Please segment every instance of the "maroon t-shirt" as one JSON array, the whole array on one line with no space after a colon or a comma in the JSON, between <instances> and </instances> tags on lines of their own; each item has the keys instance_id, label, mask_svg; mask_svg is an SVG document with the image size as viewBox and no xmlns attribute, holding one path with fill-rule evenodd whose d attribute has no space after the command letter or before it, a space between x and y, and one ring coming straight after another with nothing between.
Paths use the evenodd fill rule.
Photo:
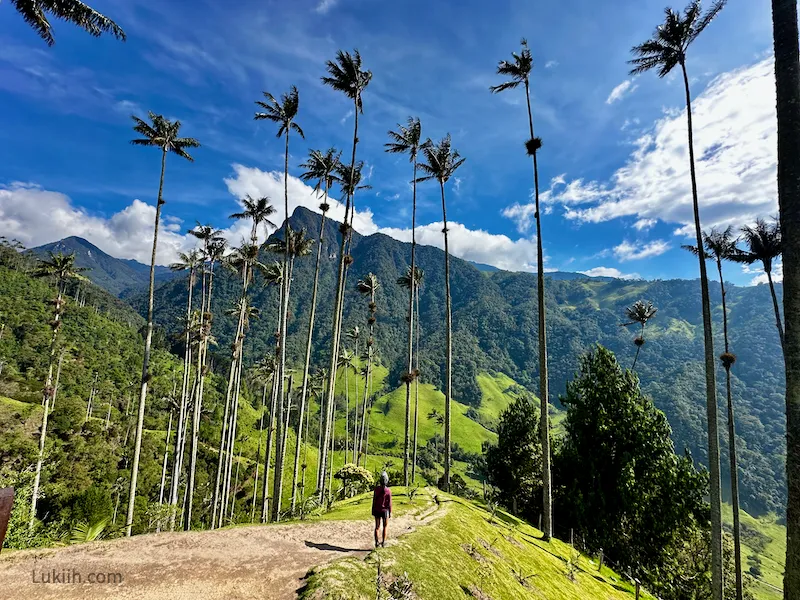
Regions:
<instances>
[{"instance_id":1,"label":"maroon t-shirt","mask_svg":"<svg viewBox=\"0 0 800 600\"><path fill-rule=\"evenodd\" d=\"M373 516L380 516L384 511L388 511L391 516L392 510L392 497L390 488L380 485L375 488L374 493L372 507L372 512Z\"/></svg>"}]
</instances>

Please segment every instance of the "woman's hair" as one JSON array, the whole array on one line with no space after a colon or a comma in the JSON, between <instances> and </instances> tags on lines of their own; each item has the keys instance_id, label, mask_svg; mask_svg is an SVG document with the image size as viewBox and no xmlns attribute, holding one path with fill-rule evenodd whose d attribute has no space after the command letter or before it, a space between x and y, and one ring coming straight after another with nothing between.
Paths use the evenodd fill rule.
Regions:
<instances>
[{"instance_id":1,"label":"woman's hair","mask_svg":"<svg viewBox=\"0 0 800 600\"><path fill-rule=\"evenodd\" d=\"M384 487L388 486L389 480L389 479L388 475L386 471L383 471L380 475L380 484L384 486Z\"/></svg>"}]
</instances>

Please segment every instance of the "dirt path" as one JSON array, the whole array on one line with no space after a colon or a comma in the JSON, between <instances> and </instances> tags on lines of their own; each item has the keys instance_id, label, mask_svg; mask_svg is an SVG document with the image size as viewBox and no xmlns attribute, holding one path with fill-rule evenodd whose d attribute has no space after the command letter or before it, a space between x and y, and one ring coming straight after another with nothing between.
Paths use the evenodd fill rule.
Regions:
<instances>
[{"instance_id":1,"label":"dirt path","mask_svg":"<svg viewBox=\"0 0 800 600\"><path fill-rule=\"evenodd\" d=\"M294 599L309 568L345 557L365 557L372 549L372 523L367 521L328 521L324 522L242 527L212 531L151 534L53 549L19 551L0 555L0 599L144 599L197 600L258 598L263 599ZM390 523L392 539L436 518L442 513L434 508L418 516L408 514L392 519ZM54 571L61 583L43 583L42 579L53 581ZM119 573L123 582L108 582ZM86 581L91 577L98 581L92 584ZM81 575L79 583L73 573Z\"/></svg>"}]
</instances>

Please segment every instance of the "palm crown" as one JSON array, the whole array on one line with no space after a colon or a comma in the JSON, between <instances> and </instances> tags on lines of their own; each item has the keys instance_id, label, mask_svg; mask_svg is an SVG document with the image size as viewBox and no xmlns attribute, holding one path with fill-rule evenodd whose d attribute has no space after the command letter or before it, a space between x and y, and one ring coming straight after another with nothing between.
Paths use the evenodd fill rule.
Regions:
<instances>
[{"instance_id":1,"label":"palm crown","mask_svg":"<svg viewBox=\"0 0 800 600\"><path fill-rule=\"evenodd\" d=\"M705 14L701 14L701 0L692 0L682 14L670 8L665 9L665 22L658 26L651 39L632 48L632 52L636 57L627 62L634 66L629 73L636 75L657 68L659 77L665 77L675 66L684 64L688 48L717 15L724 6L727 0L715 0L711 6Z\"/></svg>"},{"instance_id":2,"label":"palm crown","mask_svg":"<svg viewBox=\"0 0 800 600\"><path fill-rule=\"evenodd\" d=\"M370 70L362 70L362 60L359 52L356 48L351 56L350 52L337 51L336 61L327 61L326 66L329 75L321 78L322 82L336 90L342 92L355 101L359 111L363 112L361 96L373 76Z\"/></svg>"},{"instance_id":3,"label":"palm crown","mask_svg":"<svg viewBox=\"0 0 800 600\"><path fill-rule=\"evenodd\" d=\"M359 293L373 297L375 293L380 286L377 276L372 273L368 273L365 277L357 282L357 289Z\"/></svg>"},{"instance_id":4,"label":"palm crown","mask_svg":"<svg viewBox=\"0 0 800 600\"><path fill-rule=\"evenodd\" d=\"M411 272L411 268L412 267L408 266L405 273L397 279L397 284L406 289L410 288L412 279ZM421 285L424 277L424 272L420 267L415 267L414 283L418 289Z\"/></svg>"},{"instance_id":5,"label":"palm crown","mask_svg":"<svg viewBox=\"0 0 800 600\"><path fill-rule=\"evenodd\" d=\"M247 195L241 200L244 210L240 212L232 214L229 218L234 219L251 219L253 223L252 237L255 239L258 227L263 222L267 227L276 228L276 225L268 218L276 212L275 208L270 203L270 198L266 196L254 199L249 195Z\"/></svg>"},{"instance_id":6,"label":"palm crown","mask_svg":"<svg viewBox=\"0 0 800 600\"><path fill-rule=\"evenodd\" d=\"M255 115L255 120L268 120L280 124L276 138L280 137L292 130L296 131L300 136L304 138L304 134L300 126L293 121L297 115L299 107L299 94L296 87L293 85L289 92L281 96L280 102L271 94L267 92L262 93L268 101L256 101L257 105L264 109L265 112L257 112Z\"/></svg>"},{"instance_id":7,"label":"palm crown","mask_svg":"<svg viewBox=\"0 0 800 600\"><path fill-rule=\"evenodd\" d=\"M639 324L643 326L656 314L657 309L652 302L639 300L635 302L632 306L626 308L625 313L630 322L622 324L626 326L634 324Z\"/></svg>"},{"instance_id":8,"label":"palm crown","mask_svg":"<svg viewBox=\"0 0 800 600\"><path fill-rule=\"evenodd\" d=\"M295 257L310 255L315 239L307 237L307 232L305 228L299 230L295 230L288 226L289 254ZM267 244L267 249L273 252L282 253L286 253L286 244L284 239L275 239Z\"/></svg>"},{"instance_id":9,"label":"palm crown","mask_svg":"<svg viewBox=\"0 0 800 600\"><path fill-rule=\"evenodd\" d=\"M429 138L422 147L425 161L420 163L419 167L426 175L418 179L418 181L424 181L435 179L444 185L460 166L464 163L466 159L461 157L457 150L452 149L451 137L449 133L443 139L434 144Z\"/></svg>"},{"instance_id":10,"label":"palm crown","mask_svg":"<svg viewBox=\"0 0 800 600\"><path fill-rule=\"evenodd\" d=\"M126 41L126 34L115 22L79 0L10 0L11 4L15 7L23 18L39 35L50 47L56 42L51 31L51 25L45 13L49 13L53 16L73 23L80 27L93 36L98 37L103 33L111 33L116 39Z\"/></svg>"},{"instance_id":11,"label":"palm crown","mask_svg":"<svg viewBox=\"0 0 800 600\"><path fill-rule=\"evenodd\" d=\"M338 181L338 172L340 168L340 164L341 151L337 151L334 147L325 151L315 150L310 151L308 159L299 166L307 171L302 173L300 177L305 181L317 181L315 188L317 192L324 186L328 188Z\"/></svg>"},{"instance_id":12,"label":"palm crown","mask_svg":"<svg viewBox=\"0 0 800 600\"><path fill-rule=\"evenodd\" d=\"M282 283L284 271L283 263L279 261L275 261L266 265L257 262L256 267L259 269L263 276L265 285L277 285Z\"/></svg>"},{"instance_id":13,"label":"palm crown","mask_svg":"<svg viewBox=\"0 0 800 600\"><path fill-rule=\"evenodd\" d=\"M185 150L189 148L196 148L201 146L197 139L179 137L181 124L179 120L171 121L161 115L149 112L150 124L134 115L130 118L136 123L132 129L144 137L130 141L134 145L159 147L165 152L172 152L190 161L195 159Z\"/></svg>"},{"instance_id":14,"label":"palm crown","mask_svg":"<svg viewBox=\"0 0 800 600\"><path fill-rule=\"evenodd\" d=\"M388 134L392 141L385 144L385 151L389 153L408 153L411 162L415 162L421 146L421 123L418 117L409 117L408 121L406 126L398 124L397 131L389 131Z\"/></svg>"},{"instance_id":15,"label":"palm crown","mask_svg":"<svg viewBox=\"0 0 800 600\"><path fill-rule=\"evenodd\" d=\"M355 192L359 190L364 190L371 189L371 185L360 185L364 163L362 160L354 164L352 170L350 167L339 162L336 167L336 176L337 180L340 184L342 191L346 196L350 197L354 196Z\"/></svg>"},{"instance_id":16,"label":"palm crown","mask_svg":"<svg viewBox=\"0 0 800 600\"><path fill-rule=\"evenodd\" d=\"M88 268L78 267L75 264L76 256L74 253L68 254L48 252L49 258L40 261L34 274L38 277L53 277L61 284L70 279L85 279L79 274L88 270Z\"/></svg>"},{"instance_id":17,"label":"palm crown","mask_svg":"<svg viewBox=\"0 0 800 600\"><path fill-rule=\"evenodd\" d=\"M513 89L524 83L527 87L533 65L533 61L531 52L528 46L527 40L524 37L521 41L522 47L519 54L512 52L513 61L500 60L497 69L497 74L505 76L510 79L498 85L489 88L492 93L498 93L509 89Z\"/></svg>"},{"instance_id":18,"label":"palm crown","mask_svg":"<svg viewBox=\"0 0 800 600\"><path fill-rule=\"evenodd\" d=\"M782 238L779 224L777 220L772 223L768 223L762 219L757 219L755 226L746 226L742 227L743 240L747 246L746 250L737 252L732 258L735 262L751 264L760 260L766 273L771 273L774 259L780 256L782 252Z\"/></svg>"}]
</instances>

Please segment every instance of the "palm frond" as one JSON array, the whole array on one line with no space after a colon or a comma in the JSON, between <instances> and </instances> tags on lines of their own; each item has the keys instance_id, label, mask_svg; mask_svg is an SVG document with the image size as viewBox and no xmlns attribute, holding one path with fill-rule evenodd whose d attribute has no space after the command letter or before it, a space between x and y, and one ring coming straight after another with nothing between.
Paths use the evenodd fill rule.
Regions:
<instances>
[{"instance_id":1,"label":"palm frond","mask_svg":"<svg viewBox=\"0 0 800 600\"><path fill-rule=\"evenodd\" d=\"M122 28L109 18L95 10L79 0L10 0L22 17L39 35L50 47L55 43L50 24L45 13L49 13L58 18L71 22L85 30L94 37L98 37L103 33L109 33L121 41L126 41L126 35Z\"/></svg>"}]
</instances>

